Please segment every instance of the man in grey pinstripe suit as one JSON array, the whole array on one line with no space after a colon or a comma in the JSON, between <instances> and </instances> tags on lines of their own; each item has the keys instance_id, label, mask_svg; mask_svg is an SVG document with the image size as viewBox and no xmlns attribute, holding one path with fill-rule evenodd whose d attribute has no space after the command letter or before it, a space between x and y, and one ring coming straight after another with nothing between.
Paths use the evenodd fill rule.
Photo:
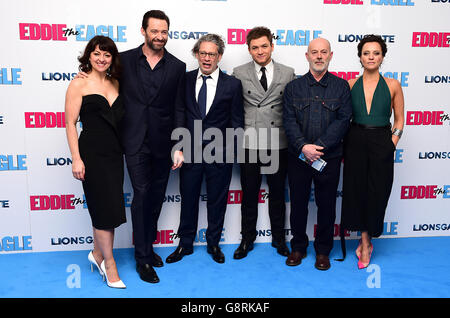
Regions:
<instances>
[{"instance_id":1,"label":"man in grey pinstripe suit","mask_svg":"<svg viewBox=\"0 0 450 318\"><path fill-rule=\"evenodd\" d=\"M274 49L272 32L267 27L255 27L247 34L247 41L248 49L253 61L234 68L233 75L242 82L243 90L246 137L251 136L244 139L245 157L245 162L241 164L241 183L243 194L241 209L241 228L242 240L240 245L233 255L235 259L245 258L252 247L257 235L256 228L258 213L258 204L262 175L266 174L269 191L269 216L271 225L272 245L276 248L278 253L287 257L290 252L286 245L284 229L285 223L285 186L287 170L287 142L284 130L282 117L283 109L283 94L286 84L295 78L294 69L273 61L271 56ZM268 166L277 168L269 172Z\"/></svg>"}]
</instances>

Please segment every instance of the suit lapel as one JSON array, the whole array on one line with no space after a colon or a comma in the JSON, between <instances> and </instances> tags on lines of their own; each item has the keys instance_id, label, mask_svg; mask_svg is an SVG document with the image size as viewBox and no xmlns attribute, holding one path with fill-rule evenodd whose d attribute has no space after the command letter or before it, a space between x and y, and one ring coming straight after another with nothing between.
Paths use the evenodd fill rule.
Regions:
<instances>
[{"instance_id":1,"label":"suit lapel","mask_svg":"<svg viewBox=\"0 0 450 318\"><path fill-rule=\"evenodd\" d=\"M267 96L269 96L272 92L275 85L273 84L278 83L281 81L281 77L280 70L277 63L276 64L274 60L273 63L273 74L272 81L266 93Z\"/></svg>"},{"instance_id":2,"label":"suit lapel","mask_svg":"<svg viewBox=\"0 0 450 318\"><path fill-rule=\"evenodd\" d=\"M248 67L248 71L249 77L253 83L257 90L260 95L258 95L262 98L258 102L262 102L268 97L269 97L273 90L275 85L280 79L279 69L277 64L273 61L274 66L272 82L271 83L267 90L268 91L265 91L260 82L257 76L255 67L253 62L250 62Z\"/></svg>"},{"instance_id":3,"label":"suit lapel","mask_svg":"<svg viewBox=\"0 0 450 318\"><path fill-rule=\"evenodd\" d=\"M247 70L249 77L253 83L257 90L262 96L263 94L264 96L265 92L258 78L256 71L254 62L250 62L248 65L248 70Z\"/></svg>"},{"instance_id":4,"label":"suit lapel","mask_svg":"<svg viewBox=\"0 0 450 318\"><path fill-rule=\"evenodd\" d=\"M201 114L197 100L196 91L196 83L197 79L198 69L193 71L192 71L187 75L188 81L187 86L188 92L187 96L191 99L190 103L193 107L193 111L196 115L197 118L201 118Z\"/></svg>"}]
</instances>

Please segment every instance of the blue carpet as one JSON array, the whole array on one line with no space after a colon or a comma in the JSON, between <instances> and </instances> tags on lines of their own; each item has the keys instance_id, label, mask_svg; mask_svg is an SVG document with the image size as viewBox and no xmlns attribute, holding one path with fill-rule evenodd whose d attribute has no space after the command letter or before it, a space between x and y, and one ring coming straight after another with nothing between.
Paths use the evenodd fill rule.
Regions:
<instances>
[{"instance_id":1,"label":"blue carpet","mask_svg":"<svg viewBox=\"0 0 450 318\"><path fill-rule=\"evenodd\" d=\"M104 298L308 298L409 298L423 297L448 298L450 294L450 277L448 273L450 261L450 237L430 237L426 238L410 238L378 239L374 240L374 251L369 269L357 270L355 252L357 240L347 240L347 258L343 263L332 260L341 257L339 241L335 241L335 246L330 256L332 267L327 271L319 271L314 268L315 254L311 241L308 250L308 255L299 266L289 267L285 265L285 258L277 254L275 249L268 243L255 244L255 247L244 260L235 260L231 257L238 245L223 245L222 249L226 257L226 264L216 264L206 250L206 246L195 246L193 255L185 256L182 261L156 269L161 282L156 285L142 282L135 272L134 249L115 249L114 253L121 278L127 285L126 290L115 290L106 286L97 271L91 272L87 258L87 251L4 254L0 255L0 298L85 298L89 297ZM156 248L156 252L164 259L173 251L173 247Z\"/></svg>"}]
</instances>

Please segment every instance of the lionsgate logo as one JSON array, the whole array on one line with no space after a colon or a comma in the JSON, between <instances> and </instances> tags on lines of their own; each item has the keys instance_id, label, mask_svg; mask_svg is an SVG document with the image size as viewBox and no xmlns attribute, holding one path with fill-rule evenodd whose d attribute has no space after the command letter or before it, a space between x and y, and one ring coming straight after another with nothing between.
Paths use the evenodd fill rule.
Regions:
<instances>
[{"instance_id":1,"label":"lionsgate logo","mask_svg":"<svg viewBox=\"0 0 450 318\"><path fill-rule=\"evenodd\" d=\"M270 148L275 149L279 149L279 129L275 127L270 129L266 128L258 128L250 127L245 129L241 128L226 128L224 137L223 131L218 128L212 127L203 130L202 125L202 120L194 120L194 124L193 137L190 130L183 127L174 129L171 135L171 140L180 141L173 146L172 150L172 154L176 151L182 150L185 159L184 163L253 163L262 162L261 171L262 174L273 174L277 172L279 167L279 155L277 151L269 151ZM260 149L257 151L250 151L246 161L243 144L245 140L249 149Z\"/></svg>"}]
</instances>

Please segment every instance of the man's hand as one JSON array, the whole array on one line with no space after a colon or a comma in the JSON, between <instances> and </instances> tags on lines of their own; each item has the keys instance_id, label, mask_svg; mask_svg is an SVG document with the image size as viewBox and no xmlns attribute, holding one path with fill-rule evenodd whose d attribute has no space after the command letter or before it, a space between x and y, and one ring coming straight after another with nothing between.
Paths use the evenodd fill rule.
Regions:
<instances>
[{"instance_id":1,"label":"man's hand","mask_svg":"<svg viewBox=\"0 0 450 318\"><path fill-rule=\"evenodd\" d=\"M184 161L183 151L175 151L173 157L173 163L172 170L176 170L176 169L181 167Z\"/></svg>"},{"instance_id":2,"label":"man's hand","mask_svg":"<svg viewBox=\"0 0 450 318\"><path fill-rule=\"evenodd\" d=\"M74 78L75 79L84 79L88 78L88 74L84 72L81 71L75 75Z\"/></svg>"},{"instance_id":3,"label":"man's hand","mask_svg":"<svg viewBox=\"0 0 450 318\"><path fill-rule=\"evenodd\" d=\"M323 153L319 151L324 149L324 147L318 146L314 144L307 144L302 147L302 152L308 161L313 162L321 157L324 153Z\"/></svg>"}]
</instances>

